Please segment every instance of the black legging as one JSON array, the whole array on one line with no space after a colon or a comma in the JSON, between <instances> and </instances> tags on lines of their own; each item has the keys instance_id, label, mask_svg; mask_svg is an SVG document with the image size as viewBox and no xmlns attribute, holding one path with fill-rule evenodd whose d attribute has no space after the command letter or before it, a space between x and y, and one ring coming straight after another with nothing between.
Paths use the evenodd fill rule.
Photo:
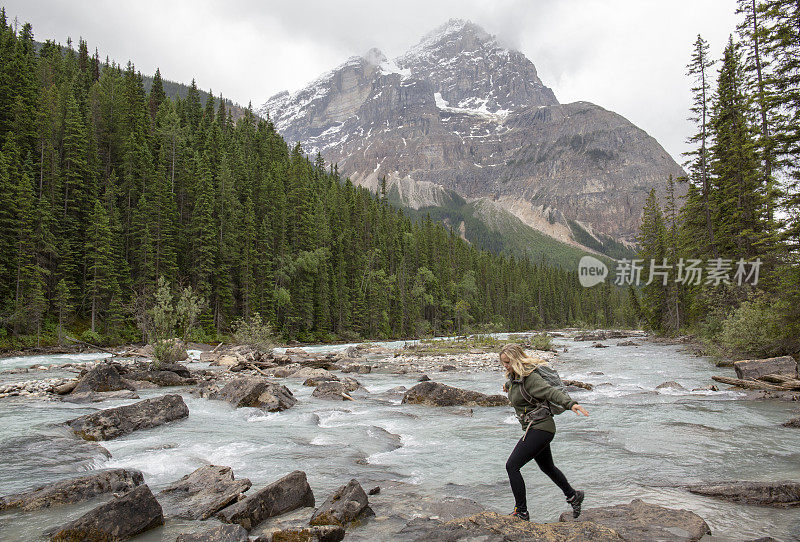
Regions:
<instances>
[{"instance_id":1,"label":"black legging","mask_svg":"<svg viewBox=\"0 0 800 542\"><path fill-rule=\"evenodd\" d=\"M554 465L550 445L554 437L553 433L547 431L535 429L529 429L526 436L518 442L507 461L506 467L517 508L521 511L527 511L526 492L524 480L520 472L522 466L534 459L539 467L563 492L567 498L571 497L575 492L568 482L564 474Z\"/></svg>"}]
</instances>

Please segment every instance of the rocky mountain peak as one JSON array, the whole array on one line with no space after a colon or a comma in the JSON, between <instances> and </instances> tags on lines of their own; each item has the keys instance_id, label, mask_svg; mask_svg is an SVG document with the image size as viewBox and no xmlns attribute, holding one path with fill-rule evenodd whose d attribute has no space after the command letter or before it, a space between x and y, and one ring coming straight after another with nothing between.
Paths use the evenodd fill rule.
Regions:
<instances>
[{"instance_id":1,"label":"rocky mountain peak","mask_svg":"<svg viewBox=\"0 0 800 542\"><path fill-rule=\"evenodd\" d=\"M667 175L680 176L684 172L655 140L622 117L586 101L562 105L539 78L534 64L519 51L509 50L479 26L463 19L452 19L431 32L399 58L390 61L378 48L351 58L297 92L276 94L258 112L269 114L279 132L290 142L300 142L307 153L320 152L355 183L377 191L383 177L405 207L451 206L454 193L470 202L487 197L534 229L561 240L574 238L573 225L626 241L635 238L645 197L652 186L662 187Z\"/></svg>"}]
</instances>

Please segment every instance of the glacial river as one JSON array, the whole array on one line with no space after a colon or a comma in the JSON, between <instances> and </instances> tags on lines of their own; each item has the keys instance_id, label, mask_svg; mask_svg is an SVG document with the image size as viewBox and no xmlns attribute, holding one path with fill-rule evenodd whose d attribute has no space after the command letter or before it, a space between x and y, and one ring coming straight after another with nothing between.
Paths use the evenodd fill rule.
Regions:
<instances>
[{"instance_id":1,"label":"glacial river","mask_svg":"<svg viewBox=\"0 0 800 542\"><path fill-rule=\"evenodd\" d=\"M154 493L203 464L230 465L237 477L248 477L256 489L297 468L305 472L319 504L337 487L355 476L365 488L402 486L405 491L432 498L465 497L505 514L514 507L503 464L522 432L510 408L445 408L400 404L402 394L387 391L397 386L413 387L420 374L395 375L378 372L355 376L370 393L353 402L332 402L318 399L298 379L282 379L298 399L296 407L276 414L248 408L235 409L223 402L200 399L177 387L166 391L182 393L191 413L187 419L103 443L111 458L99 454L69 453L67 433L55 424L92 411L133 402L116 400L87 406L38 399L0 398L0 496L92 469L122 467L140 469ZM800 540L800 512L796 509L779 509L732 503L691 494L677 486L708 480L800 480L800 430L779 425L798 413L798 404L776 401L741 401L737 392L688 392L711 383L711 375L732 375L731 368L716 368L710 360L684 353L679 347L637 340L642 346L616 346L619 340L602 341L610 348L591 348L591 343L559 338L554 341L559 353L555 366L563 377L596 384L594 390L571 393L591 413L588 418L568 412L557 418L558 432L552 446L555 460L575 488L586 490L584 508L629 502L634 498L699 514L710 525L714 540L744 541L768 535L785 542ZM90 504L28 513L0 512L0 541L40 540L43 531L66 522L97 504ZM557 488L532 463L523 469L532 521L553 521L568 508ZM504 377L498 370L430 373L432 380L487 393L500 393ZM140 536L136 541L174 541L177 534L196 525L169 520L166 526ZM369 524L350 530L344 540L378 540L384 537ZM53 376L47 371L22 375L0 374L0 382ZM14 358L13 365L64 363L57 355L27 363L25 358ZM675 380L687 390L655 389L660 383ZM166 393L164 389L138 391L142 399ZM371 500L392 499L393 492L387 489ZM0 370L9 368L9 360L0 360ZM308 350L324 351L335 347L318 346Z\"/></svg>"}]
</instances>

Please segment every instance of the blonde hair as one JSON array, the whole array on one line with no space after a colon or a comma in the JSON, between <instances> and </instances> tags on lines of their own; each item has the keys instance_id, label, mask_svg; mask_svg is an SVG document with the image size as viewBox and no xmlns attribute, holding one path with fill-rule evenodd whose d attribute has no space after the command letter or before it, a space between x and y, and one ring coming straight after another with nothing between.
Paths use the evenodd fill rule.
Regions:
<instances>
[{"instance_id":1,"label":"blonde hair","mask_svg":"<svg viewBox=\"0 0 800 542\"><path fill-rule=\"evenodd\" d=\"M526 355L522 347L515 343L508 343L500 350L500 356L504 355L508 356L510 369L506 374L509 379L513 379L517 377L524 377L530 374L536 366L543 363L547 363L547 360Z\"/></svg>"}]
</instances>

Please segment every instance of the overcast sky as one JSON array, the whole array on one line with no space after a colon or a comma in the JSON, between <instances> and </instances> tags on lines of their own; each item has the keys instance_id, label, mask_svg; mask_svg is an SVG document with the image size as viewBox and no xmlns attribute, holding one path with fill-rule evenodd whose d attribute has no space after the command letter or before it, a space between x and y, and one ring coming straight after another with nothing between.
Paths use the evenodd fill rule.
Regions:
<instances>
[{"instance_id":1,"label":"overcast sky","mask_svg":"<svg viewBox=\"0 0 800 542\"><path fill-rule=\"evenodd\" d=\"M32 23L36 40L55 39L64 44L67 37L87 39L90 49L123 63L130 59L142 73L151 74L160 66L163 77L187 83L194 77L201 88L223 94L237 102L257 106L278 91L298 89L351 56L376 46L392 59L420 40L422 35L451 18L472 19L507 45L523 52L534 63L544 84L552 88L561 103L586 100L620 113L655 137L679 163L692 127L687 121L690 83L684 73L698 32L710 43L713 56L718 57L737 22L734 0L496 0L407 0L401 3L378 0L231 1L225 2L170 0L45 2L34 0L3 0L9 19Z\"/></svg>"}]
</instances>

